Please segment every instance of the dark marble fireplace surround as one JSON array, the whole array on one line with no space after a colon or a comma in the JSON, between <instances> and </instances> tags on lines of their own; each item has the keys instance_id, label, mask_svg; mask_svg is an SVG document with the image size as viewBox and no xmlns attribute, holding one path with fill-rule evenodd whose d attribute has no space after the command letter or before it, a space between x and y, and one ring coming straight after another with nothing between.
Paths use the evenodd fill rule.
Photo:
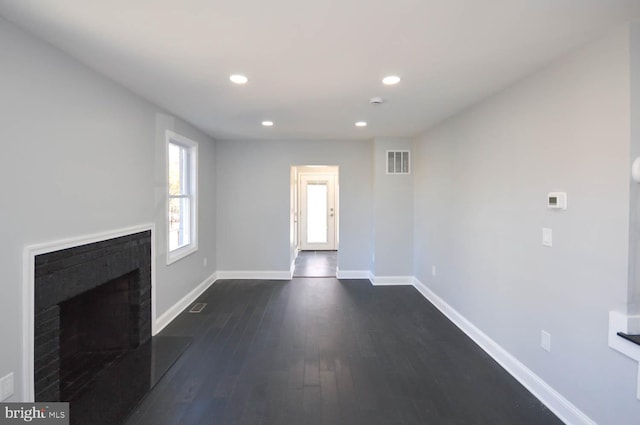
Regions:
<instances>
[{"instance_id":1,"label":"dark marble fireplace surround","mask_svg":"<svg viewBox=\"0 0 640 425\"><path fill-rule=\"evenodd\" d=\"M39 255L35 259L34 381L36 401L69 401L106 365L150 340L151 336L151 230Z\"/></svg>"}]
</instances>

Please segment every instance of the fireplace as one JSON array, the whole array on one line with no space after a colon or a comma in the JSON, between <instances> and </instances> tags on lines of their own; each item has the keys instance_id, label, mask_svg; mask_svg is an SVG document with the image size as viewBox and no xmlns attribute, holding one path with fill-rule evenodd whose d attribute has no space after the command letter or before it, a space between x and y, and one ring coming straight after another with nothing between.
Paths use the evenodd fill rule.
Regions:
<instances>
[{"instance_id":1,"label":"fireplace","mask_svg":"<svg viewBox=\"0 0 640 425\"><path fill-rule=\"evenodd\" d=\"M116 361L139 346L140 340L136 332L140 311L133 296L139 289L138 270L80 294L59 304L60 312L60 333L59 342L60 364L60 399L71 400L92 381L92 374L86 371L99 371Z\"/></svg>"},{"instance_id":2,"label":"fireplace","mask_svg":"<svg viewBox=\"0 0 640 425\"><path fill-rule=\"evenodd\" d=\"M149 340L151 336L151 231L145 231L128 235L35 256L34 301L34 371L35 401L73 401L82 395L86 387L90 387L96 376L104 369Z\"/></svg>"}]
</instances>

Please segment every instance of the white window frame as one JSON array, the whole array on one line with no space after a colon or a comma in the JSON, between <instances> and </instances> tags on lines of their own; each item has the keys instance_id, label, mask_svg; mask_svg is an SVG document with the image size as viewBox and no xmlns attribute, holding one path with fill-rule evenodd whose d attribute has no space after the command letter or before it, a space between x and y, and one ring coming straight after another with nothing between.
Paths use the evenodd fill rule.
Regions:
<instances>
[{"instance_id":1,"label":"white window frame","mask_svg":"<svg viewBox=\"0 0 640 425\"><path fill-rule=\"evenodd\" d=\"M166 164L166 201L165 205L166 217L165 223L166 227L166 242L167 264L175 262L197 251L198 249L198 216L197 212L198 200L198 143L170 130L166 130L166 142L165 146ZM169 171L170 167L169 154L169 148L171 144L177 145L187 150L189 154L187 162L189 180L187 197L190 201L189 229L190 241L189 243L173 250L170 249L170 200L176 196L170 196Z\"/></svg>"}]
</instances>

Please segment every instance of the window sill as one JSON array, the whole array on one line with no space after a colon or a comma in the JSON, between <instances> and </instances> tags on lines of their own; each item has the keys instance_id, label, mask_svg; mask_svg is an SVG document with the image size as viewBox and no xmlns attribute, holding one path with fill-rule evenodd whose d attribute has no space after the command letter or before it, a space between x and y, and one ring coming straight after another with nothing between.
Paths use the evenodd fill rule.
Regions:
<instances>
[{"instance_id":1,"label":"window sill","mask_svg":"<svg viewBox=\"0 0 640 425\"><path fill-rule=\"evenodd\" d=\"M199 250L196 244L192 244L167 253L167 266L181 259L190 255Z\"/></svg>"}]
</instances>

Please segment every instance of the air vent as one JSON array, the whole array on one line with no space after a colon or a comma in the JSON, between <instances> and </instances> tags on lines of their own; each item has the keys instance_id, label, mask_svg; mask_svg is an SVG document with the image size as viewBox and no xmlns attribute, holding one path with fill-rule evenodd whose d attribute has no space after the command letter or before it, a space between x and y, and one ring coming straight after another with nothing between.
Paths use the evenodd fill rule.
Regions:
<instances>
[{"instance_id":1,"label":"air vent","mask_svg":"<svg viewBox=\"0 0 640 425\"><path fill-rule=\"evenodd\" d=\"M197 303L193 305L193 307L187 312L192 313L201 313L204 309L206 307L207 303Z\"/></svg>"},{"instance_id":2,"label":"air vent","mask_svg":"<svg viewBox=\"0 0 640 425\"><path fill-rule=\"evenodd\" d=\"M410 174L410 151L387 151L387 174Z\"/></svg>"}]
</instances>

